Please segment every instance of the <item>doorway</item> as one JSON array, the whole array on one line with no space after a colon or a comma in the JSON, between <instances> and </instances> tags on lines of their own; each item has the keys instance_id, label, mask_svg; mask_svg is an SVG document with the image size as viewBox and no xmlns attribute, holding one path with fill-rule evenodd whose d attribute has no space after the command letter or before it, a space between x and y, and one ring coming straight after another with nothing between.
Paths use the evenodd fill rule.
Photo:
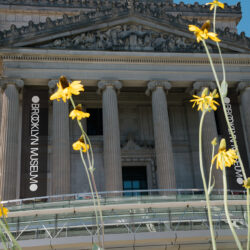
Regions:
<instances>
[{"instance_id":1,"label":"doorway","mask_svg":"<svg viewBox=\"0 0 250 250\"><path fill-rule=\"evenodd\" d=\"M147 180L147 173L146 166L127 166L129 167L124 167L122 168L123 188L124 191L137 190L144 190L148 189ZM125 191L124 196L130 196L147 195L147 192L126 192Z\"/></svg>"}]
</instances>

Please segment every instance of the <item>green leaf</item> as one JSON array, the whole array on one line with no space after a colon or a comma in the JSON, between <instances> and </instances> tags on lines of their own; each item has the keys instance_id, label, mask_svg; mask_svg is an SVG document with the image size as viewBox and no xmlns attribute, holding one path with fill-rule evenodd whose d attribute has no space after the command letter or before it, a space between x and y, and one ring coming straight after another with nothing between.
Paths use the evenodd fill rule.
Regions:
<instances>
[{"instance_id":1,"label":"green leaf","mask_svg":"<svg viewBox=\"0 0 250 250\"><path fill-rule=\"evenodd\" d=\"M224 79L221 84L221 93L223 98L225 98L227 96L228 88L228 84Z\"/></svg>"},{"instance_id":2,"label":"green leaf","mask_svg":"<svg viewBox=\"0 0 250 250\"><path fill-rule=\"evenodd\" d=\"M102 250L104 249L100 247L96 244L95 244L93 245L92 246L92 250Z\"/></svg>"}]
</instances>

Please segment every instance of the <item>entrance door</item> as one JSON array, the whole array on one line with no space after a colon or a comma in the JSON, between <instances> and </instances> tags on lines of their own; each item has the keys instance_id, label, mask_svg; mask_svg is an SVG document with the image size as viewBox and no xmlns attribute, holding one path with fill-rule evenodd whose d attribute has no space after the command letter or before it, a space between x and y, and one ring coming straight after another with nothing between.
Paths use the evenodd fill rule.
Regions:
<instances>
[{"instance_id":1,"label":"entrance door","mask_svg":"<svg viewBox=\"0 0 250 250\"><path fill-rule=\"evenodd\" d=\"M144 166L130 166L128 167L123 167L122 169L123 185L123 189L124 191L131 190L144 190L148 188L147 183L147 178L146 167ZM123 194L125 195L123 196L129 196L144 195L148 193L143 192L127 192Z\"/></svg>"}]
</instances>

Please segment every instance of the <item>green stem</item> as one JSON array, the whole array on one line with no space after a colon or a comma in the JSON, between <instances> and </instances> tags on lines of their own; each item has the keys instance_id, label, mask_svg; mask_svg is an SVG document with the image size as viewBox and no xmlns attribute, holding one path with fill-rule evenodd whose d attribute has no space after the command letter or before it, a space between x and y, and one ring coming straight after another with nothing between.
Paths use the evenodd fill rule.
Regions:
<instances>
[{"instance_id":1,"label":"green stem","mask_svg":"<svg viewBox=\"0 0 250 250\"><path fill-rule=\"evenodd\" d=\"M240 154L237 142L235 138L235 136L233 132L229 121L227 111L226 113L226 108L224 100L222 94L220 85L217 74L215 70L213 62L207 47L206 44L205 40L202 40L204 46L209 60L214 77L217 85L221 101L223 109L224 114L226 121L228 129L233 140L234 145L236 150L241 168L244 179L245 180L247 180L247 178L242 160Z\"/></svg>"},{"instance_id":2,"label":"green stem","mask_svg":"<svg viewBox=\"0 0 250 250\"><path fill-rule=\"evenodd\" d=\"M211 188L212 171L213 167L212 160L211 161L210 168L209 177L208 190L210 190L209 192L209 195L212 190L209 189ZM212 155L211 159L213 159L214 155L215 147L216 146L212 145Z\"/></svg>"},{"instance_id":3,"label":"green stem","mask_svg":"<svg viewBox=\"0 0 250 250\"><path fill-rule=\"evenodd\" d=\"M12 234L8 229L4 223L3 223L1 219L0 220L0 228L2 228L7 235L11 242L13 246L12 249L14 250L18 249L16 250L22 250L21 248Z\"/></svg>"},{"instance_id":4,"label":"green stem","mask_svg":"<svg viewBox=\"0 0 250 250\"><path fill-rule=\"evenodd\" d=\"M205 116L207 111L203 111L202 114L200 121L199 132L199 154L200 166L200 170L202 178L205 194L207 206L208 216L209 224L210 228L210 232L212 241L212 244L213 250L216 250L216 244L214 232L212 218L210 203L209 198L207 187L204 170L203 164L202 147L202 130L204 119Z\"/></svg>"},{"instance_id":5,"label":"green stem","mask_svg":"<svg viewBox=\"0 0 250 250\"><path fill-rule=\"evenodd\" d=\"M6 243L8 243L8 240L5 235L3 231L0 229L0 235L1 241L5 250L8 250L9 249Z\"/></svg>"},{"instance_id":6,"label":"green stem","mask_svg":"<svg viewBox=\"0 0 250 250\"><path fill-rule=\"evenodd\" d=\"M223 81L226 81L226 76L224 62L221 51L220 47L218 42L216 42L216 43L220 57L222 66L223 74ZM214 9L213 24L213 32L216 33L216 14L217 6L216 4Z\"/></svg>"},{"instance_id":7,"label":"green stem","mask_svg":"<svg viewBox=\"0 0 250 250\"><path fill-rule=\"evenodd\" d=\"M83 128L82 124L78 119L77 121L83 136L84 142L85 145L89 144L89 150L87 150L87 157L89 165L89 170L87 167L81 151L81 157L87 174L90 187L91 187L91 191L94 203L94 206L96 214L96 219L98 222L98 217L97 213L96 208L95 198L93 194L93 186L95 191L97 202L97 207L99 212L101 224L102 232L102 247L104 250L104 226L102 212L100 204L100 198L96 187L94 175L93 173L94 169L94 159L92 146L89 138ZM76 106L72 97L70 97L71 102L74 109L75 109ZM99 230L98 232L98 240L99 238ZM97 221L97 225L99 224ZM91 178L90 180L90 176L91 175ZM90 175L89 175L89 173L90 171ZM91 181L92 178L92 183ZM90 150L90 154L89 152Z\"/></svg>"},{"instance_id":8,"label":"green stem","mask_svg":"<svg viewBox=\"0 0 250 250\"><path fill-rule=\"evenodd\" d=\"M250 248L250 194L249 196L250 191L248 187L247 189L247 210L248 226L248 231L247 246L247 250L249 250Z\"/></svg>"},{"instance_id":9,"label":"green stem","mask_svg":"<svg viewBox=\"0 0 250 250\"><path fill-rule=\"evenodd\" d=\"M80 154L85 170L85 171L87 175L88 180L91 192L93 202L94 206L96 220L96 224L98 236L99 245L100 243L100 238L98 226L99 224L98 219L98 215L97 211L95 198L93 189L90 177L86 163L84 158L83 155L82 151L80 149Z\"/></svg>"},{"instance_id":10,"label":"green stem","mask_svg":"<svg viewBox=\"0 0 250 250\"><path fill-rule=\"evenodd\" d=\"M97 189L96 185L93 171L90 171L91 176L93 185L94 186L95 194L96 192L98 206L100 210L99 209L100 218L102 229L102 247L104 250L104 224L101 208L100 199Z\"/></svg>"},{"instance_id":11,"label":"green stem","mask_svg":"<svg viewBox=\"0 0 250 250\"><path fill-rule=\"evenodd\" d=\"M88 149L86 153L87 153L87 155L88 161L92 167L93 165L94 167L94 160L92 147L89 139L88 141L89 147L90 147L88 152ZM86 140L85 139L88 138L88 137L84 130L82 126L82 124L78 119L77 121L78 125L81 131L84 138L84 143L86 144ZM71 102L74 109L76 108L76 106L72 97L70 97ZM89 151L90 151L91 156L92 156L90 161Z\"/></svg>"},{"instance_id":12,"label":"green stem","mask_svg":"<svg viewBox=\"0 0 250 250\"><path fill-rule=\"evenodd\" d=\"M228 208L227 199L227 186L226 173L224 159L222 160L223 162L223 181L224 197L224 204L226 217L230 228L234 238L237 245L238 249L243 250L243 249L240 242L238 237L235 231L232 223L230 217Z\"/></svg>"},{"instance_id":13,"label":"green stem","mask_svg":"<svg viewBox=\"0 0 250 250\"><path fill-rule=\"evenodd\" d=\"M82 162L84 166L85 170L88 180L90 189L92 196L93 203L95 212L96 225L98 236L98 241L100 245L100 236L98 228L99 223L98 220L98 215L96 205L95 197L92 184L88 170L88 168L86 164L85 159L84 159L82 151L80 149L80 154ZM73 98L71 97L70 99L73 107L75 108L75 104ZM84 140L84 144L86 145L87 144L85 140L85 136L83 136ZM89 160L89 156L88 158L88 162L90 162ZM79 122L78 119L77 121ZM87 152L88 154L88 149ZM78 124L79 126L79 123Z\"/></svg>"}]
</instances>

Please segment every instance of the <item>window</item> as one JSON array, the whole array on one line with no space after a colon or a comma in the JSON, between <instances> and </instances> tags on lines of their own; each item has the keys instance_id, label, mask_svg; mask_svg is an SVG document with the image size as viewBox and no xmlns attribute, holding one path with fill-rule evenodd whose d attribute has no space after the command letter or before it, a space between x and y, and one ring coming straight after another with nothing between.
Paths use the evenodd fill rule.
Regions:
<instances>
[{"instance_id":1,"label":"window","mask_svg":"<svg viewBox=\"0 0 250 250\"><path fill-rule=\"evenodd\" d=\"M90 108L86 110L89 114L90 112L90 116L91 117L87 118L87 134L91 136L92 135L102 135L103 133L102 113L102 109L98 108Z\"/></svg>"},{"instance_id":2,"label":"window","mask_svg":"<svg viewBox=\"0 0 250 250\"><path fill-rule=\"evenodd\" d=\"M146 167L140 166L133 166L131 167L123 167L122 169L123 185L123 189L124 191L131 190L144 190L148 188L147 185L147 180ZM123 196L132 196L143 195L147 194L146 192L140 193L142 192L127 192L123 194L125 195Z\"/></svg>"}]
</instances>

